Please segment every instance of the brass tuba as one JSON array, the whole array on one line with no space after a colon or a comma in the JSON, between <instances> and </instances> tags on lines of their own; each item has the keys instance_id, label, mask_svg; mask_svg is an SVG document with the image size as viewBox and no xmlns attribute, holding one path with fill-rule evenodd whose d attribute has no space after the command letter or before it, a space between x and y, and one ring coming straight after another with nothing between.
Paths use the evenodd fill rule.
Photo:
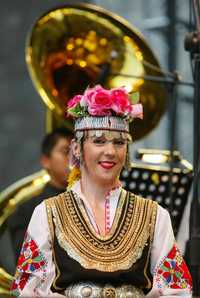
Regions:
<instances>
[{"instance_id":1,"label":"brass tuba","mask_svg":"<svg viewBox=\"0 0 200 298\"><path fill-rule=\"evenodd\" d=\"M31 77L36 88L47 107L47 131L51 130L56 126L66 126L73 128L73 123L64 119L65 107L67 100L87 87L99 83L108 88L124 86L130 91L139 91L141 100L144 107L144 121L135 120L131 127L131 133L134 140L140 139L154 129L165 111L167 94L165 88L160 84L145 80L143 76L150 75L163 76L162 71L154 54L140 33L125 20L118 16L99 7L88 4L74 4L56 8L47 12L37 20L28 36L26 46L26 60ZM29 199L41 190L49 179L48 174L43 170L15 183L2 192L0 196L0 228L2 228L7 219L15 210L18 205ZM0 294L8 294L12 276L0 269Z\"/></svg>"},{"instance_id":2,"label":"brass tuba","mask_svg":"<svg viewBox=\"0 0 200 298\"><path fill-rule=\"evenodd\" d=\"M149 75L157 75L162 76L162 72L156 59L152 51L145 41L141 34L130 26L125 20L103 9L93 5L80 4L56 8L46 13L37 20L32 29L27 40L26 51L26 59L29 71L35 86L41 97L49 110L62 119L64 115L66 102L70 98L74 95L82 92L89 86L99 82L107 88L125 86L128 91L139 91L144 108L144 121L136 120L131 128L134 140L140 139L149 133L158 123L165 110L166 104L166 91L160 83L159 84L144 80L144 76ZM64 119L65 125L72 125Z\"/></svg>"}]
</instances>

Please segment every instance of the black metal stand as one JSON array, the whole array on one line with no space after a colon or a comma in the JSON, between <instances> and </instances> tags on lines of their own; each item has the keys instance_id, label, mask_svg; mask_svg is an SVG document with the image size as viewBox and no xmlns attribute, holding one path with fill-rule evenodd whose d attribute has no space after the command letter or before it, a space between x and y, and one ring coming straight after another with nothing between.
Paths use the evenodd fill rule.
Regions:
<instances>
[{"instance_id":1,"label":"black metal stand","mask_svg":"<svg viewBox=\"0 0 200 298\"><path fill-rule=\"evenodd\" d=\"M185 39L185 49L190 52L193 65L194 65L194 115L193 113L194 121L193 131L194 129L193 153L194 175L193 190L193 194L191 206L190 219L190 235L188 243L189 253L189 260L190 268L193 280L193 293L196 297L200 295L200 185L199 181L200 157L200 4L197 0L193 0L192 5L195 21L196 31L188 34Z\"/></svg>"},{"instance_id":2,"label":"black metal stand","mask_svg":"<svg viewBox=\"0 0 200 298\"><path fill-rule=\"evenodd\" d=\"M191 206L190 219L190 236L188 245L189 249L189 261L191 269L191 272L193 280L193 284L194 294L200 296L200 204L199 200L200 196L199 174L200 154L199 156L200 150L200 91L200 54L197 55L199 56L195 58L195 66L194 77L195 81L194 104L194 153L193 151L194 157L194 175L193 194Z\"/></svg>"}]
</instances>

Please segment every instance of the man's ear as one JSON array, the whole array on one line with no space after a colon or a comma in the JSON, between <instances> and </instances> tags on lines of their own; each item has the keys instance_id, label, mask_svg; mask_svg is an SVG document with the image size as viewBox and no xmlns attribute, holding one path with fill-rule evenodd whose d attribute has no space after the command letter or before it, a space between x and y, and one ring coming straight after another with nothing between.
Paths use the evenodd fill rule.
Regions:
<instances>
[{"instance_id":1,"label":"man's ear","mask_svg":"<svg viewBox=\"0 0 200 298\"><path fill-rule=\"evenodd\" d=\"M78 159L80 156L80 145L74 138L71 142L71 147L73 155Z\"/></svg>"},{"instance_id":2,"label":"man's ear","mask_svg":"<svg viewBox=\"0 0 200 298\"><path fill-rule=\"evenodd\" d=\"M40 163L43 168L47 170L50 168L50 158L49 157L45 155L41 155L40 159Z\"/></svg>"}]
</instances>

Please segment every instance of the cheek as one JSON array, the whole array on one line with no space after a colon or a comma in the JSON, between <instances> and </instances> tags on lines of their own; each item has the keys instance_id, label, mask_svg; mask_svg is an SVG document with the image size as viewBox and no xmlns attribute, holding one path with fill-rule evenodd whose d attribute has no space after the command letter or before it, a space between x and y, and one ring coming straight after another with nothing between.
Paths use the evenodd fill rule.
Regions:
<instances>
[{"instance_id":1,"label":"cheek","mask_svg":"<svg viewBox=\"0 0 200 298\"><path fill-rule=\"evenodd\" d=\"M125 164L127 151L126 149L123 149L119 151L118 156L120 162L123 166Z\"/></svg>"},{"instance_id":2,"label":"cheek","mask_svg":"<svg viewBox=\"0 0 200 298\"><path fill-rule=\"evenodd\" d=\"M92 149L90 145L87 141L84 141L82 148L82 152L81 152L84 159L88 159L88 153L89 151L91 155Z\"/></svg>"},{"instance_id":3,"label":"cheek","mask_svg":"<svg viewBox=\"0 0 200 298\"><path fill-rule=\"evenodd\" d=\"M93 146L92 144L88 144L86 143L83 147L83 162L87 165L95 166L95 165L99 160L102 153L101 152L98 147Z\"/></svg>"},{"instance_id":4,"label":"cheek","mask_svg":"<svg viewBox=\"0 0 200 298\"><path fill-rule=\"evenodd\" d=\"M84 151L83 149L83 161L87 164L91 164L95 162L97 153L92 151L91 149L89 150L88 151L86 147Z\"/></svg>"}]
</instances>

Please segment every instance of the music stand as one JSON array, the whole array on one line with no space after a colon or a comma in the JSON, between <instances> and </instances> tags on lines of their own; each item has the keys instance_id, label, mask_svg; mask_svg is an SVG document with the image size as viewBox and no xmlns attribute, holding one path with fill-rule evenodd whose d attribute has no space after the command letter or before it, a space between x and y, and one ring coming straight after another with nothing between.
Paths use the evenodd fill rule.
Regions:
<instances>
[{"instance_id":1,"label":"music stand","mask_svg":"<svg viewBox=\"0 0 200 298\"><path fill-rule=\"evenodd\" d=\"M130 191L145 198L148 198L157 201L160 205L168 210L171 216L174 232L176 236L181 220L182 216L188 197L193 177L192 165L187 160L183 159L178 151L174 152L174 158L175 158L173 171L171 176L171 168L169 163L170 155L170 151L162 150L141 149L137 151L136 156L137 160L133 163L131 169L129 170L124 169L121 174L120 178L125 189Z\"/></svg>"}]
</instances>

